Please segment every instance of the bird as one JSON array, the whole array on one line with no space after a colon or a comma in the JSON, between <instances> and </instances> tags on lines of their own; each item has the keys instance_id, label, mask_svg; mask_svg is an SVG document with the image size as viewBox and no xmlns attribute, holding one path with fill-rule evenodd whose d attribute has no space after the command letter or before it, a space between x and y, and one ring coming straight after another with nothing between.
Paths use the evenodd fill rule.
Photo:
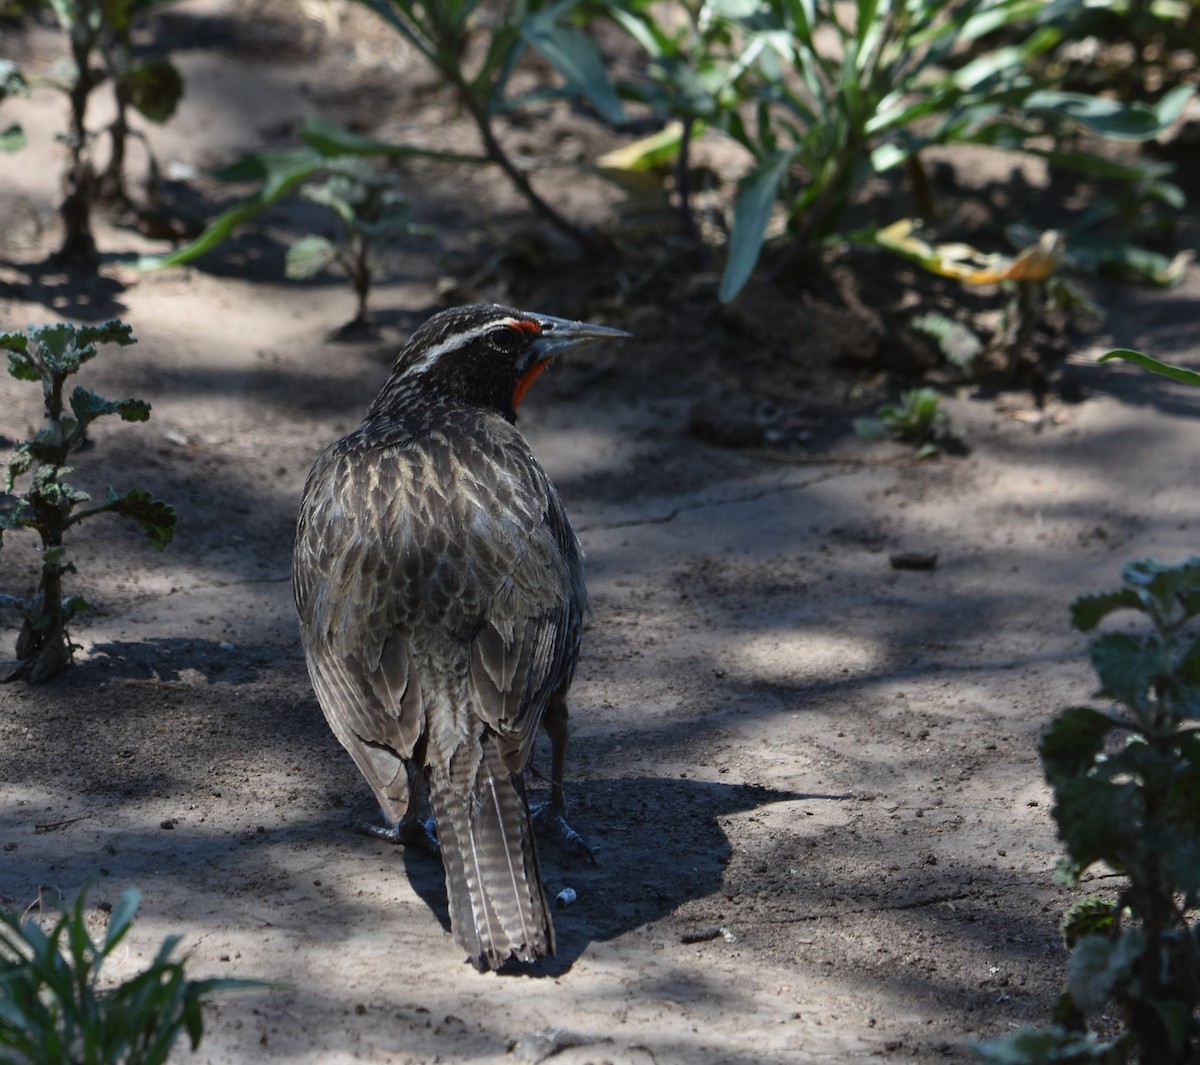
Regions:
<instances>
[{"instance_id":1,"label":"bird","mask_svg":"<svg viewBox=\"0 0 1200 1065\"><path fill-rule=\"evenodd\" d=\"M306 481L297 521L293 560L293 590L310 680L328 724L374 792L387 824L376 834L441 855L453 935L480 972L554 955L556 940L533 836L535 813L570 842L582 842L566 820L563 780L568 732L567 695L575 669L587 602L581 548L555 487L516 426L518 408L533 382L563 351L588 341L629 337L623 330L495 304L478 304L440 311L414 330L358 428L321 451ZM551 738L551 799L531 814L523 779L540 726ZM420 817L427 794L434 825Z\"/></svg>"}]
</instances>

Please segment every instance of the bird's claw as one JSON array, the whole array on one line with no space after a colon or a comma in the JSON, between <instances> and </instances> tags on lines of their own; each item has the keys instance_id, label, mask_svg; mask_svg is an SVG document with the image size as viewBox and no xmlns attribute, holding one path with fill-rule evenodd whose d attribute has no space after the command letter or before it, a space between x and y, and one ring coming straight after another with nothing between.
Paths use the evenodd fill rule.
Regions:
<instances>
[{"instance_id":1,"label":"bird's claw","mask_svg":"<svg viewBox=\"0 0 1200 1065\"><path fill-rule=\"evenodd\" d=\"M391 824L370 823L361 821L355 823L355 830L365 835L396 845L411 847L435 858L440 858L441 849L432 817L422 820L414 817L411 821L402 820Z\"/></svg>"},{"instance_id":2,"label":"bird's claw","mask_svg":"<svg viewBox=\"0 0 1200 1065\"><path fill-rule=\"evenodd\" d=\"M550 799L533 807L529 812L535 828L548 833L568 849L587 858L592 865L599 865L595 855L585 839L569 825L566 819L564 810Z\"/></svg>"}]
</instances>

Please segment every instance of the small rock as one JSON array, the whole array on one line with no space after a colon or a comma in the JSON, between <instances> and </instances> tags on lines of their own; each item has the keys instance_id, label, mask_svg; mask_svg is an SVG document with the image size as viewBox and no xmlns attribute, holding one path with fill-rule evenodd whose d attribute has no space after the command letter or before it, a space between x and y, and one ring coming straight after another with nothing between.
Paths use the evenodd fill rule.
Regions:
<instances>
[{"instance_id":1,"label":"small rock","mask_svg":"<svg viewBox=\"0 0 1200 1065\"><path fill-rule=\"evenodd\" d=\"M909 551L893 553L890 557L890 563L893 569L932 571L936 568L938 557L937 553L932 552Z\"/></svg>"}]
</instances>

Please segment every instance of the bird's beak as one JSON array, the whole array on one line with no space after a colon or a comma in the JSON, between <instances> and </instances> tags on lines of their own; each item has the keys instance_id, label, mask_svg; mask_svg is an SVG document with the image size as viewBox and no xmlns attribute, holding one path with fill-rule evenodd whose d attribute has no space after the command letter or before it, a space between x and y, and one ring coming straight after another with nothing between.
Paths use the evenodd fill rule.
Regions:
<instances>
[{"instance_id":1,"label":"bird's beak","mask_svg":"<svg viewBox=\"0 0 1200 1065\"><path fill-rule=\"evenodd\" d=\"M600 325L569 320L539 313L530 313L526 316L541 325L541 335L533 341L534 361L541 362L553 357L568 348L590 340L627 338L632 335L622 330Z\"/></svg>"}]
</instances>

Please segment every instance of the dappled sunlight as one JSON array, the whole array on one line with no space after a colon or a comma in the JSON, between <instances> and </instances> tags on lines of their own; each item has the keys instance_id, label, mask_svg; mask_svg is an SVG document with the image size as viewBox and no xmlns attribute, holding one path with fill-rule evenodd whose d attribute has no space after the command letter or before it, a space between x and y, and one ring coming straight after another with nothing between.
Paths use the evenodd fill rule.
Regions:
<instances>
[{"instance_id":1,"label":"dappled sunlight","mask_svg":"<svg viewBox=\"0 0 1200 1065\"><path fill-rule=\"evenodd\" d=\"M727 642L724 660L734 679L755 679L767 683L818 684L876 671L888 661L887 647L877 641L854 634L840 635L812 629L787 632L772 630L748 634L739 633Z\"/></svg>"}]
</instances>

